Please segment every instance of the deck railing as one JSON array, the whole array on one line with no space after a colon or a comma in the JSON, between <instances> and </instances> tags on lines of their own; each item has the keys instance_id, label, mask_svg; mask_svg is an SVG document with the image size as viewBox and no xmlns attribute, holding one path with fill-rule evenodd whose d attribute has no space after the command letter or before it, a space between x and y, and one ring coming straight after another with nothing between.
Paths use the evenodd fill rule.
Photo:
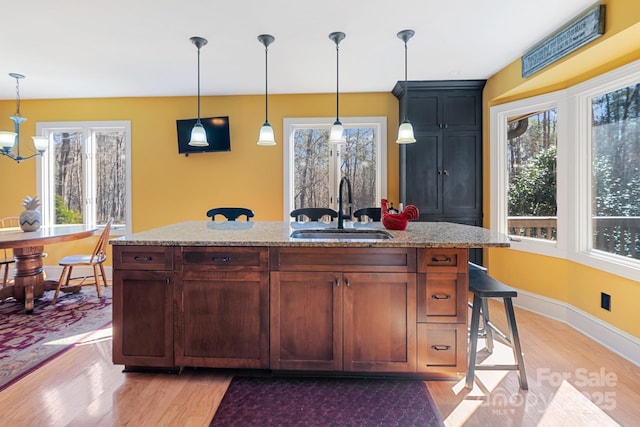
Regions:
<instances>
[{"instance_id":1,"label":"deck railing","mask_svg":"<svg viewBox=\"0 0 640 427\"><path fill-rule=\"evenodd\" d=\"M593 217L594 242L593 247L598 250L640 260L640 217ZM557 217L508 217L508 231L510 236L519 236L550 240L557 240Z\"/></svg>"}]
</instances>

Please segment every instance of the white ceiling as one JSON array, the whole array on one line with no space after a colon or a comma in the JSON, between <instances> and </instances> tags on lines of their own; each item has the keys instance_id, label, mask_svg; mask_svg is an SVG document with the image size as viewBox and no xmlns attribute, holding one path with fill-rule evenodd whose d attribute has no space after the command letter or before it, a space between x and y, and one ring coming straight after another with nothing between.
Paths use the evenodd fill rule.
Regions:
<instances>
[{"instance_id":1,"label":"white ceiling","mask_svg":"<svg viewBox=\"0 0 640 427\"><path fill-rule=\"evenodd\" d=\"M25 0L3 4L0 29L0 99L15 99L15 81L7 75L13 71L27 76L19 85L22 99L163 96L195 95L197 88L197 50L188 39L193 35L207 38L209 43L201 49L201 95L264 94L264 48L256 39L260 33L274 34L276 40L269 48L269 93L323 93L336 91L336 46L327 36L332 31L344 31L347 37L340 43L340 92L390 91L396 82L404 79L404 46L395 34L402 29L413 29L417 33L408 43L408 79L416 80L486 79L519 57L530 48L594 4L594 0L326 0L229 0L224 2L212 0Z\"/></svg>"}]
</instances>

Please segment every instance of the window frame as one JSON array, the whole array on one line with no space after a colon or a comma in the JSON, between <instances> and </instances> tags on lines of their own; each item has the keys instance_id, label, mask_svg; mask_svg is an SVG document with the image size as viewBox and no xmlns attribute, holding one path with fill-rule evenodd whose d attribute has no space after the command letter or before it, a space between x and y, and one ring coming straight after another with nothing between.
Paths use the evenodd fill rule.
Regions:
<instances>
[{"instance_id":1,"label":"window frame","mask_svg":"<svg viewBox=\"0 0 640 427\"><path fill-rule=\"evenodd\" d=\"M126 185L126 222L125 226L119 225L112 225L110 234L114 236L123 235L131 233L132 203L131 160L131 121L67 121L63 122L36 122L36 129L37 135L48 136L52 133L61 131L74 130L82 132L85 142L94 131L123 129L125 133L125 153L126 159L125 163ZM38 157L36 171L37 191L43 206L43 225L49 225L54 224L50 206L54 205L51 190L52 157L51 150L47 150L42 156ZM90 165L84 173L83 180L84 185L95 185L95 167ZM89 219L83 218L87 225L101 228L100 224L96 224L95 213L95 204L92 204L88 211Z\"/></svg>"},{"instance_id":2,"label":"window frame","mask_svg":"<svg viewBox=\"0 0 640 427\"><path fill-rule=\"evenodd\" d=\"M326 117L316 117L314 118L283 118L283 125L284 132L283 145L283 218L287 219L293 207L293 179L291 175L293 170L294 148L293 139L296 129L315 128L323 128L330 129L336 118ZM340 119L344 128L375 127L378 137L377 146L376 172L377 176L376 191L380 198L386 197L387 191L387 118L383 116L373 117L344 117ZM338 183L330 183L330 193L335 201Z\"/></svg>"},{"instance_id":3,"label":"window frame","mask_svg":"<svg viewBox=\"0 0 640 427\"><path fill-rule=\"evenodd\" d=\"M506 121L508 117L542 108L556 107L558 122L557 171L558 235L556 244L535 239L521 238L511 242L511 249L562 258L636 281L640 272L640 261L594 249L592 233L592 199L591 152L592 146L591 135L592 117L591 102L593 98L640 82L640 61L636 61L566 89L490 107L490 164L491 212L490 229L506 234L508 174L506 160Z\"/></svg>"},{"instance_id":4,"label":"window frame","mask_svg":"<svg viewBox=\"0 0 640 427\"><path fill-rule=\"evenodd\" d=\"M491 228L508 236L507 218L508 214L508 173L506 152L507 148L507 121L509 117L520 115L536 111L555 109L557 117L557 142L556 173L557 230L556 241L524 237L510 237L511 247L517 250L558 257L565 256L567 244L567 205L566 200L563 196L568 191L567 184L568 172L566 166L567 152L568 148L566 120L561 119L567 115L565 96L563 90L499 105L491 108L490 121L491 138L490 151L491 165L490 169L491 183Z\"/></svg>"}]
</instances>

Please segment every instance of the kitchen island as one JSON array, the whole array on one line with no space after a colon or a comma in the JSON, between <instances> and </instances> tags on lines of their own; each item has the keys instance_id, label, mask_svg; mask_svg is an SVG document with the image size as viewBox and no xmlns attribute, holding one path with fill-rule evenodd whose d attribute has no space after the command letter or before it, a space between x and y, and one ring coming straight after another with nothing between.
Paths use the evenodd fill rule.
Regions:
<instances>
[{"instance_id":1,"label":"kitchen island","mask_svg":"<svg viewBox=\"0 0 640 427\"><path fill-rule=\"evenodd\" d=\"M466 370L467 328L468 248L509 245L506 236L482 228L450 223L411 222L405 231L382 230L379 223L349 224L338 234L331 230L330 239L319 233L296 238L290 236L302 230L325 230L336 226L322 223L256 222L197 222L179 223L110 240L113 250L113 363L125 365L125 370L144 369L176 370L182 367L233 368L357 375L372 374L433 378L456 377Z\"/></svg>"}]
</instances>

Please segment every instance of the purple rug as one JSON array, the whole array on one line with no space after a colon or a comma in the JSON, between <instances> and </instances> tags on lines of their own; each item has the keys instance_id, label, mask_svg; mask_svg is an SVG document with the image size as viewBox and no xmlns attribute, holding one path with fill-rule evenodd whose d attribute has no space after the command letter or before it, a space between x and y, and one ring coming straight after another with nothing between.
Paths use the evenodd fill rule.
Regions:
<instances>
[{"instance_id":1,"label":"purple rug","mask_svg":"<svg viewBox=\"0 0 640 427\"><path fill-rule=\"evenodd\" d=\"M24 303L10 298L0 302L0 390L4 389L26 375L80 342L86 341L94 332L108 326L112 320L111 311L111 287L102 288L102 297L98 298L94 287L83 287L81 292L73 294L61 294L56 305L50 303L55 291L48 291L35 301L33 314L25 314Z\"/></svg>"},{"instance_id":2,"label":"purple rug","mask_svg":"<svg viewBox=\"0 0 640 427\"><path fill-rule=\"evenodd\" d=\"M341 426L356 426L360 427L377 426L396 426L400 427L419 426L442 426L443 424L425 384L421 381L380 379L286 378L234 377L212 421L210 426Z\"/></svg>"}]
</instances>

